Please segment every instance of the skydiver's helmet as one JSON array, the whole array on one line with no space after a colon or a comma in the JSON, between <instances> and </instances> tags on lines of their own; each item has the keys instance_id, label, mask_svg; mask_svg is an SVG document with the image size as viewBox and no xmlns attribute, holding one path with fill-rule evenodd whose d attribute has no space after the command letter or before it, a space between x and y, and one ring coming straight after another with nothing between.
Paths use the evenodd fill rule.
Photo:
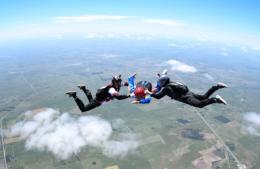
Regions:
<instances>
[{"instance_id":1,"label":"skydiver's helmet","mask_svg":"<svg viewBox=\"0 0 260 169\"><path fill-rule=\"evenodd\" d=\"M144 98L146 94L145 93L145 89L142 87L136 87L134 91L135 96L138 98Z\"/></svg>"},{"instance_id":2,"label":"skydiver's helmet","mask_svg":"<svg viewBox=\"0 0 260 169\"><path fill-rule=\"evenodd\" d=\"M161 87L165 87L166 85L170 83L170 78L167 76L163 76L159 78L157 84L158 85Z\"/></svg>"},{"instance_id":3,"label":"skydiver's helmet","mask_svg":"<svg viewBox=\"0 0 260 169\"><path fill-rule=\"evenodd\" d=\"M121 86L122 81L121 76L122 75L118 75L113 77L111 83L112 81L112 87L114 87L116 91L119 91Z\"/></svg>"}]
</instances>

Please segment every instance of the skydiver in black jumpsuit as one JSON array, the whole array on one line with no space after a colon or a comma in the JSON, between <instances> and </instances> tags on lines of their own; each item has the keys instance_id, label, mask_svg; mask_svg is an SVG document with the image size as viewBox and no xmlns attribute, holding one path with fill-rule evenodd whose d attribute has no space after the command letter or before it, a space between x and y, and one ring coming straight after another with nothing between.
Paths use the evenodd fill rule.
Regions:
<instances>
[{"instance_id":1,"label":"skydiver in black jumpsuit","mask_svg":"<svg viewBox=\"0 0 260 169\"><path fill-rule=\"evenodd\" d=\"M93 99L91 92L83 85L79 85L78 87L83 91L88 99L89 103L90 104L84 105L84 104L77 96L75 91L70 91L66 93L68 96L73 98L81 111L81 112L85 112L93 109L97 107L102 105L103 102L107 102L114 99L121 100L131 97L128 95L121 95L118 93L122 84L121 75L120 75L118 76L113 77L112 82L112 83L97 90L96 97ZM129 84L125 83L124 86L126 86Z\"/></svg>"},{"instance_id":2,"label":"skydiver in black jumpsuit","mask_svg":"<svg viewBox=\"0 0 260 169\"><path fill-rule=\"evenodd\" d=\"M206 93L202 95L194 93L193 92L189 90L187 86L181 83L177 82L171 82L169 78L170 77L164 76L162 78L161 76L156 84L160 86L161 90L150 95L156 99L160 99L163 97L167 95L168 96L172 99L188 104L195 107L202 108L208 105L216 103L223 104L227 105L227 102L217 94L216 97L210 97L216 90L224 88L228 88L226 87L228 86L223 83L219 83L216 85L211 87Z\"/></svg>"}]
</instances>

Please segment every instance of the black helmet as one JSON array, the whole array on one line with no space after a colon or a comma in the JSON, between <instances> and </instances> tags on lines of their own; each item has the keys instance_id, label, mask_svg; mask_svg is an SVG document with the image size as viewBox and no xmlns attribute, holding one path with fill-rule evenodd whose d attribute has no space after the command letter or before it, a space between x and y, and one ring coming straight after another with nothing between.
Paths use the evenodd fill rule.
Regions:
<instances>
[{"instance_id":1,"label":"black helmet","mask_svg":"<svg viewBox=\"0 0 260 169\"><path fill-rule=\"evenodd\" d=\"M161 87L165 87L169 82L170 84L170 78L166 76L162 76L164 77L159 78L157 84Z\"/></svg>"},{"instance_id":2,"label":"black helmet","mask_svg":"<svg viewBox=\"0 0 260 169\"><path fill-rule=\"evenodd\" d=\"M113 77L111 83L112 81L112 85L118 92L120 89L122 81L121 76L121 75L118 75Z\"/></svg>"}]
</instances>

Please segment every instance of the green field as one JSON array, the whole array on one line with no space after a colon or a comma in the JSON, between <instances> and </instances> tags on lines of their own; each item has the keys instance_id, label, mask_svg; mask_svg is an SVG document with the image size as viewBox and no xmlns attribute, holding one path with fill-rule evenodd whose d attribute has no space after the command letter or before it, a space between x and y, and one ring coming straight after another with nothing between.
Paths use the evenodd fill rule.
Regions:
<instances>
[{"instance_id":1,"label":"green field","mask_svg":"<svg viewBox=\"0 0 260 169\"><path fill-rule=\"evenodd\" d=\"M174 80L182 81L189 85L191 90L202 92L217 81L222 81L228 84L230 88L217 92L229 102L228 106L212 105L202 109L197 109L167 98L160 100L153 100L150 105L132 105L130 100L119 101L115 100L89 112L83 113L82 116L95 115L112 122L116 119L124 121L125 128L114 130L113 137L125 131L134 133L138 136L139 146L135 151L123 158L111 158L104 155L100 149L85 146L80 153L73 155L69 160L59 160L52 153L26 150L23 140L5 145L6 156L14 158L7 161L8 169L102 169L108 166L116 165L121 169L191 169L196 167L191 163L202 156L199 152L215 146L219 141L201 119L197 116L196 111L200 112L212 127L225 142L233 143L235 147L233 152L243 165L260 168L260 152L259 137L250 135L243 131L243 123L242 116L244 112L253 111L257 112L260 108L258 101L260 97L259 79L252 78L260 71L245 67L239 72L229 64L221 66L210 63L208 67L206 61L202 63L203 59L195 55L183 59L192 65L193 61L202 72L195 73L195 75L178 73L169 71L169 76ZM67 90L77 90L80 98L86 101L85 97L75 86L80 83L85 83L94 94L97 88L109 83L108 79L117 73L121 73L126 81L127 76L134 72L138 73L137 80L148 80L156 83L156 73L162 69L153 58L163 52L159 62L166 60L171 57L192 54L180 48L176 51L165 51L165 49L149 47L149 44L144 44L139 48L130 49L126 44L122 49L99 47L97 49L84 47L68 49L53 49L49 50L44 48L42 52L36 51L31 52L25 51L16 58L0 57L0 96L0 113L4 129L9 129L17 122L23 120L23 112L40 108L50 108L57 109L62 112L68 112L77 119L81 115L74 102L64 94ZM223 168L236 168L236 164L222 146L222 159L213 165ZM187 129L197 129L210 137L203 140L196 140L182 137L182 132ZM118 53L121 57L110 60L97 59L101 53ZM208 72L216 79L214 82L204 79L203 72ZM231 122L223 123L214 118L221 115L227 117ZM190 120L187 124L178 124L177 119ZM127 89L122 89L122 93L126 93ZM0 159L4 159L3 152ZM25 56L30 54L30 58ZM135 64L130 61L134 60Z\"/></svg>"}]
</instances>

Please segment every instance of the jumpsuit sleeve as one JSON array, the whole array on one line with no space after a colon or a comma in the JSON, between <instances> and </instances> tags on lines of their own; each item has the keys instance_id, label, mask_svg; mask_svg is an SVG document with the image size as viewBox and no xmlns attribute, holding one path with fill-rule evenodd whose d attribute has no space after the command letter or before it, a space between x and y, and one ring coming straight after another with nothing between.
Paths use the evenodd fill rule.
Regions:
<instances>
[{"instance_id":1,"label":"jumpsuit sleeve","mask_svg":"<svg viewBox=\"0 0 260 169\"><path fill-rule=\"evenodd\" d=\"M164 88L158 92L154 94L151 94L151 97L153 97L157 99L160 99L166 95L169 94L170 90L166 87Z\"/></svg>"},{"instance_id":2,"label":"jumpsuit sleeve","mask_svg":"<svg viewBox=\"0 0 260 169\"><path fill-rule=\"evenodd\" d=\"M117 99L118 100L122 100L127 98L131 96L127 95L120 95L119 92L117 92L114 88L110 88L109 91L110 95Z\"/></svg>"},{"instance_id":3,"label":"jumpsuit sleeve","mask_svg":"<svg viewBox=\"0 0 260 169\"><path fill-rule=\"evenodd\" d=\"M118 99L116 100L121 100L126 99L130 97L130 95L115 95L114 98Z\"/></svg>"},{"instance_id":4,"label":"jumpsuit sleeve","mask_svg":"<svg viewBox=\"0 0 260 169\"><path fill-rule=\"evenodd\" d=\"M161 89L161 87L159 83L157 82L156 86L155 87L156 91L160 91Z\"/></svg>"},{"instance_id":5,"label":"jumpsuit sleeve","mask_svg":"<svg viewBox=\"0 0 260 169\"><path fill-rule=\"evenodd\" d=\"M151 97L150 96L146 96L146 98L140 100L139 103L142 104L147 104L151 102Z\"/></svg>"}]
</instances>

